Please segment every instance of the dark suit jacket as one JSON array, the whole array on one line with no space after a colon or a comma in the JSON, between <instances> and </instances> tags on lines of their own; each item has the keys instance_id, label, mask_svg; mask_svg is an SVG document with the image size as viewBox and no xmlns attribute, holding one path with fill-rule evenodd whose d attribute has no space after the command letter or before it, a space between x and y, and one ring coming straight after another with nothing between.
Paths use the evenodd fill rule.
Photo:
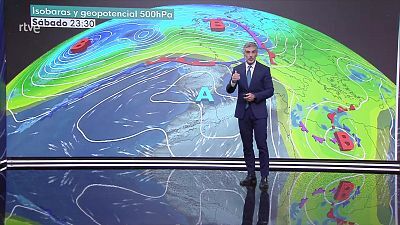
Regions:
<instances>
[{"instance_id":1,"label":"dark suit jacket","mask_svg":"<svg viewBox=\"0 0 400 225\"><path fill-rule=\"evenodd\" d=\"M262 64L257 61L256 65L254 69L251 82L249 87L248 87L246 75L246 65L247 64L243 63L237 66L233 70L233 74L235 70L240 74L240 80L236 83L235 87L231 87L231 81L227 84L226 91L229 93L233 93L238 86L238 95L235 113L235 117L241 119L244 117L246 102L247 101L243 98L245 93L253 93L255 96L255 100L249 104L251 108L255 117L255 118L259 119L268 117L266 105L266 99L270 98L274 93L273 83L269 67Z\"/></svg>"}]
</instances>

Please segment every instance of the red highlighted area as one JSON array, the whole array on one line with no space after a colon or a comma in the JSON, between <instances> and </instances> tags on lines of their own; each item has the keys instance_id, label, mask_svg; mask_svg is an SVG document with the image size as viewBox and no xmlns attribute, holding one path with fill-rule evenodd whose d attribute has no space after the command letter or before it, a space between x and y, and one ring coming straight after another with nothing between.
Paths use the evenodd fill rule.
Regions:
<instances>
[{"instance_id":1,"label":"red highlighted area","mask_svg":"<svg viewBox=\"0 0 400 225\"><path fill-rule=\"evenodd\" d=\"M355 104L351 104L349 108L343 107L344 106L339 106L337 109L338 113L339 113L346 111L350 111L348 110L352 111L356 109L354 105Z\"/></svg>"},{"instance_id":2,"label":"red highlighted area","mask_svg":"<svg viewBox=\"0 0 400 225\"><path fill-rule=\"evenodd\" d=\"M336 114L334 111L333 113L329 113L327 116L328 118L331 122L332 128L335 128L334 123L334 118Z\"/></svg>"},{"instance_id":3,"label":"red highlighted area","mask_svg":"<svg viewBox=\"0 0 400 225\"><path fill-rule=\"evenodd\" d=\"M337 190L334 196L334 199L338 201L345 201L349 199L350 197L350 195L353 191L355 187L355 186L352 182L346 181L340 181L339 186L338 184ZM356 223L348 221L347 221L337 217L338 216L335 216L334 210L332 207L328 213L327 212L327 217L331 219L335 220L338 225L345 225L345 224L349 225L353 225Z\"/></svg>"},{"instance_id":4,"label":"red highlighted area","mask_svg":"<svg viewBox=\"0 0 400 225\"><path fill-rule=\"evenodd\" d=\"M152 65L157 63L166 62L176 62L185 64L195 66L215 66L216 64L216 62L215 61L205 62L201 62L197 60L195 61L186 61L186 59L182 57L177 57L173 58L167 57L162 57L157 60L153 61L148 61L147 60L146 65Z\"/></svg>"},{"instance_id":5,"label":"red highlighted area","mask_svg":"<svg viewBox=\"0 0 400 225\"><path fill-rule=\"evenodd\" d=\"M270 59L270 63L274 65L276 65L276 62L274 60L276 56L276 54L271 51L266 47L264 43L262 43L261 46L261 48L266 50L268 54Z\"/></svg>"},{"instance_id":6,"label":"red highlighted area","mask_svg":"<svg viewBox=\"0 0 400 225\"><path fill-rule=\"evenodd\" d=\"M335 223L338 225L355 225L356 223L344 219L345 217L339 215L343 211L338 208L344 206L350 203L350 199L354 199L355 196L359 195L360 191L359 185L354 193L355 185L349 181L341 180L338 185L338 186L329 191L334 195L333 197L336 201L332 202L329 210L325 216L330 219L329 224ZM325 194L326 192L325 188L320 187L320 188L314 190L312 194L314 196L320 194ZM309 199L305 197L301 199L301 200L298 206L299 209L302 209Z\"/></svg>"},{"instance_id":7,"label":"red highlighted area","mask_svg":"<svg viewBox=\"0 0 400 225\"><path fill-rule=\"evenodd\" d=\"M210 21L210 25L211 31L217 32L221 32L225 31L225 26L222 20L218 19L211 19Z\"/></svg>"},{"instance_id":8,"label":"red highlighted area","mask_svg":"<svg viewBox=\"0 0 400 225\"><path fill-rule=\"evenodd\" d=\"M339 113L346 111L348 111L348 109L346 108L341 107L343 106L339 106L337 110Z\"/></svg>"},{"instance_id":9,"label":"red highlighted area","mask_svg":"<svg viewBox=\"0 0 400 225\"><path fill-rule=\"evenodd\" d=\"M354 149L354 144L348 133L342 131L338 131L334 133L335 138L333 139L334 138L329 139L335 144L339 144L338 145L341 151L350 151ZM342 106L338 106L337 111L332 112L327 114L327 117L330 121L332 128L335 129L335 124L334 126L335 121L335 117L336 115L347 111L351 111L356 110L355 104L351 104L349 108L347 108ZM348 132L350 132L350 128L346 127L343 123L343 128ZM356 139L357 142L362 141Z\"/></svg>"},{"instance_id":10,"label":"red highlighted area","mask_svg":"<svg viewBox=\"0 0 400 225\"><path fill-rule=\"evenodd\" d=\"M356 223L352 222L346 221L342 219L338 218L334 215L333 208L331 208L329 212L328 211L327 216L328 218L336 220L337 224L338 225L345 225L345 224L349 225L353 225Z\"/></svg>"},{"instance_id":11,"label":"red highlighted area","mask_svg":"<svg viewBox=\"0 0 400 225\"><path fill-rule=\"evenodd\" d=\"M350 150L354 149L354 144L351 139L349 135L345 132L341 131L338 131L334 133L336 140L338 143L339 147L341 151L352 151Z\"/></svg>"},{"instance_id":12,"label":"red highlighted area","mask_svg":"<svg viewBox=\"0 0 400 225\"><path fill-rule=\"evenodd\" d=\"M71 52L75 54L77 53L81 53L86 51L87 49L91 44L91 43L90 39L86 38L85 38L83 39L82 39L73 45L70 50L71 50Z\"/></svg>"},{"instance_id":13,"label":"red highlighted area","mask_svg":"<svg viewBox=\"0 0 400 225\"><path fill-rule=\"evenodd\" d=\"M351 194L355 187L355 186L352 182L346 181L340 181L338 188L334 196L334 199L338 201L342 201L346 200L350 198L350 194Z\"/></svg>"}]
</instances>

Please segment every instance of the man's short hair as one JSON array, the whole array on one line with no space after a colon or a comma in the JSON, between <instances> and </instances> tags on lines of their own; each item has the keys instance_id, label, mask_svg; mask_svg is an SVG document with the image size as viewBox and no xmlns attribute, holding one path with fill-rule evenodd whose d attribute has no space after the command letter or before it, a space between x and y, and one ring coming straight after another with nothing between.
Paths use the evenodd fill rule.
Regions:
<instances>
[{"instance_id":1,"label":"man's short hair","mask_svg":"<svg viewBox=\"0 0 400 225\"><path fill-rule=\"evenodd\" d=\"M245 49L249 47L255 47L256 49L256 51L258 51L258 47L256 43L254 42L247 42L243 47L243 52L245 52Z\"/></svg>"}]
</instances>

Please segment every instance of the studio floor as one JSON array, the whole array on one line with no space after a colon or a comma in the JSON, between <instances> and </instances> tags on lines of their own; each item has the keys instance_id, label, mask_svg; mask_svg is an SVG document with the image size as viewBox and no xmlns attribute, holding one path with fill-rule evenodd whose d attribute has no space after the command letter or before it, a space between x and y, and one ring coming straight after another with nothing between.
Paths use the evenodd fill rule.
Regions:
<instances>
[{"instance_id":1,"label":"studio floor","mask_svg":"<svg viewBox=\"0 0 400 225\"><path fill-rule=\"evenodd\" d=\"M82 169L68 170L47 170L6 170L1 177L7 188L3 197L5 201L5 224L70 224L89 225L93 224L110 225L116 224L159 225L207 224L211 225L222 224L234 225L239 224L294 224L312 224L316 225L343 224L376 225L380 224L397 225L399 204L398 193L398 175L390 174L370 174L319 172L287 172L271 171L269 178L269 191L262 191L257 187L241 187L238 182L245 177L246 173L241 171L217 170L148 169L136 170L132 169L122 170L106 169L86 170Z\"/></svg>"}]
</instances>

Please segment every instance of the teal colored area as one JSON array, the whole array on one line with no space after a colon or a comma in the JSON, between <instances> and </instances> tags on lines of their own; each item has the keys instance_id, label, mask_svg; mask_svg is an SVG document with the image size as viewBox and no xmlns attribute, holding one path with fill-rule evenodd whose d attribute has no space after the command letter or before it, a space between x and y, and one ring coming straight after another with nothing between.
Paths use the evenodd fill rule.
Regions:
<instances>
[{"instance_id":1,"label":"teal colored area","mask_svg":"<svg viewBox=\"0 0 400 225\"><path fill-rule=\"evenodd\" d=\"M200 102L201 101L206 100L210 102L214 102L214 100L210 91L208 87L202 87L200 90L198 95L196 99L196 102Z\"/></svg>"}]
</instances>

